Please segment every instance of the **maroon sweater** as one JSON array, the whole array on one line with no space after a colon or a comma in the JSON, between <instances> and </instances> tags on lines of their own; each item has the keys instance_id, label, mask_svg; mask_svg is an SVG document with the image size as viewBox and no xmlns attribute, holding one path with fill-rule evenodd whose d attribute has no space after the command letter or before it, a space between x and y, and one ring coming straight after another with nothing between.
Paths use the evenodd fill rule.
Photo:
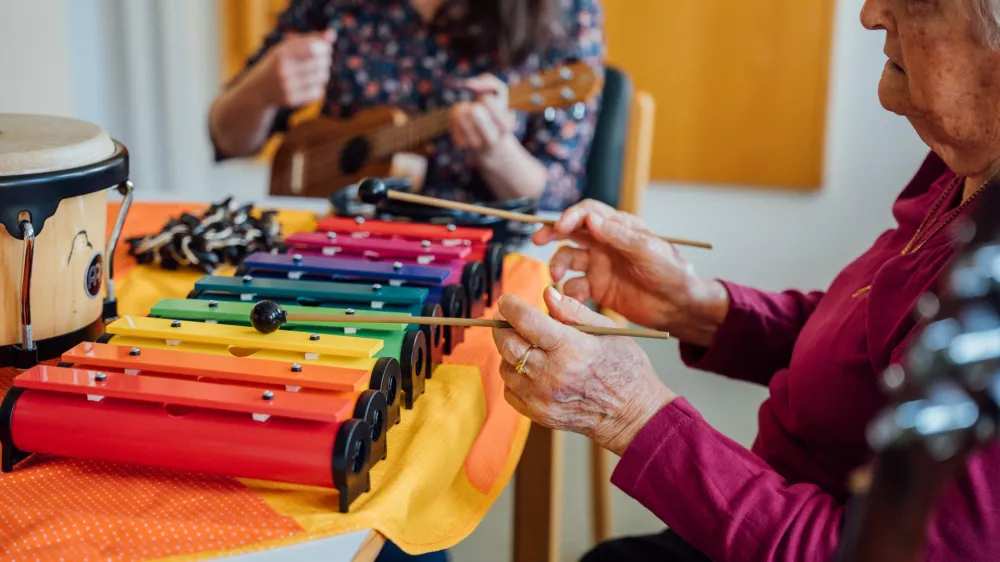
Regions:
<instances>
[{"instance_id":1,"label":"maroon sweater","mask_svg":"<svg viewBox=\"0 0 1000 562\"><path fill-rule=\"evenodd\" d=\"M680 397L657 414L634 440L613 474L612 482L652 511L673 530L713 560L760 562L829 560L836 547L843 522L850 473L873 459L865 438L866 426L887 402L876 381L886 367L899 359L916 327L913 312L918 296L930 289L954 253L949 226L930 239L918 252L901 255L918 227L955 176L933 153L893 205L897 227L882 234L868 251L840 273L826 292L765 292L726 282L732 298L731 309L711 348L680 347L687 365L733 378L768 385L771 392L759 410L759 433L751 452L713 429L686 400ZM1000 560L1000 447L992 445L975 454L944 496L930 523L928 561ZM961 202L960 185L935 214L919 241Z\"/></svg>"}]
</instances>

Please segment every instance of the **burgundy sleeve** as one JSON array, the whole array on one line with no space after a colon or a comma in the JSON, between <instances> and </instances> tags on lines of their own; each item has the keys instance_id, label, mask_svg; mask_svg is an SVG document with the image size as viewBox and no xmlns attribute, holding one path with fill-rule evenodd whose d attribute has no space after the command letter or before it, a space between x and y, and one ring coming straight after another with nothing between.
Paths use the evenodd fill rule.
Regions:
<instances>
[{"instance_id":1,"label":"burgundy sleeve","mask_svg":"<svg viewBox=\"0 0 1000 562\"><path fill-rule=\"evenodd\" d=\"M680 346L682 360L691 367L737 379L767 385L774 373L788 366L794 344L803 326L825 293L818 291L810 292L788 291L777 293L767 292L724 281L723 283L730 295L729 311L711 346L707 348L686 344Z\"/></svg>"},{"instance_id":2,"label":"burgundy sleeve","mask_svg":"<svg viewBox=\"0 0 1000 562\"><path fill-rule=\"evenodd\" d=\"M612 474L612 482L647 508L686 541L715 562L788 562L804 560L831 560L838 543L845 515L845 506L813 484L789 484L758 457L710 427L690 404L680 397L660 411L635 439ZM999 545L998 495L1000 491L997 446L992 444L992 450L979 454L943 498L929 525L928 562L991 559Z\"/></svg>"}]
</instances>

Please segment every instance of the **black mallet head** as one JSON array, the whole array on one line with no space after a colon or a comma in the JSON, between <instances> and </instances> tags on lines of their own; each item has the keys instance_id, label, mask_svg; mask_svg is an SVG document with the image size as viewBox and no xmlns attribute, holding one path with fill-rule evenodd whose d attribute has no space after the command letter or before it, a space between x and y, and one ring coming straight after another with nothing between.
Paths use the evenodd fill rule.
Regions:
<instances>
[{"instance_id":1,"label":"black mallet head","mask_svg":"<svg viewBox=\"0 0 1000 562\"><path fill-rule=\"evenodd\" d=\"M287 314L278 304L272 301L260 301L252 308L250 321L253 327L258 331L264 334L269 334L279 330L282 325L287 321Z\"/></svg>"},{"instance_id":2,"label":"black mallet head","mask_svg":"<svg viewBox=\"0 0 1000 562\"><path fill-rule=\"evenodd\" d=\"M360 183L358 187L358 198L363 202L369 204L377 204L388 198L388 188L385 182L376 178L367 178Z\"/></svg>"},{"instance_id":3,"label":"black mallet head","mask_svg":"<svg viewBox=\"0 0 1000 562\"><path fill-rule=\"evenodd\" d=\"M367 204L376 205L387 199L391 198L390 191L400 191L409 192L412 188L412 183L409 178L401 177L399 178L366 178L358 184L357 196L359 200Z\"/></svg>"}]
</instances>

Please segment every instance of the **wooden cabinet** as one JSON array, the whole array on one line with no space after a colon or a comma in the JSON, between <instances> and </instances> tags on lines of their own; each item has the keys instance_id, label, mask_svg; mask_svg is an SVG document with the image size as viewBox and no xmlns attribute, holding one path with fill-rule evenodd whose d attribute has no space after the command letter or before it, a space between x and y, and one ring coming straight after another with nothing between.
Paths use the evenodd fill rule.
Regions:
<instances>
[{"instance_id":1,"label":"wooden cabinet","mask_svg":"<svg viewBox=\"0 0 1000 562\"><path fill-rule=\"evenodd\" d=\"M630 72L638 87L652 93L657 105L652 174L653 179L774 187L801 190L816 190L822 182L833 0L604 0L610 61Z\"/></svg>"}]
</instances>

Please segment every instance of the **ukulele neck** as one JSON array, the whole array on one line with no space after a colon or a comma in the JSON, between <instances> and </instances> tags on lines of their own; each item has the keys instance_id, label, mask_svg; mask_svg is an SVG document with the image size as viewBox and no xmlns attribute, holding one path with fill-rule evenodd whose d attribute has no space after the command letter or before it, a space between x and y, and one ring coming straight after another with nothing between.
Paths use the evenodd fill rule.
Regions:
<instances>
[{"instance_id":1,"label":"ukulele neck","mask_svg":"<svg viewBox=\"0 0 1000 562\"><path fill-rule=\"evenodd\" d=\"M447 133L450 125L449 109L438 109L425 114L413 117L404 125L383 128L373 133L370 138L373 148L373 154L380 159L388 158L395 154L413 149Z\"/></svg>"}]
</instances>

